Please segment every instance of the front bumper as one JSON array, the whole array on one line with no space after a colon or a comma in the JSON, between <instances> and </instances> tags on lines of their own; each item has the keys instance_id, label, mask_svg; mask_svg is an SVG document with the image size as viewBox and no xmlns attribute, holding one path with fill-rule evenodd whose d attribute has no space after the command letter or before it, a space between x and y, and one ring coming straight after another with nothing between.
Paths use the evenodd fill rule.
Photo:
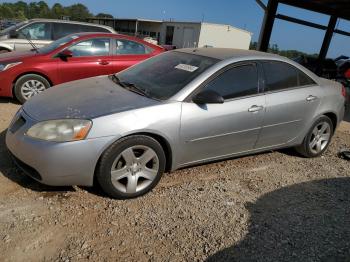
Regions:
<instances>
[{"instance_id":1,"label":"front bumper","mask_svg":"<svg viewBox=\"0 0 350 262\"><path fill-rule=\"evenodd\" d=\"M13 77L12 73L7 70L3 72L1 70L0 75L1 82L0 85L0 97L13 97L12 91L13 83Z\"/></svg>"},{"instance_id":2,"label":"front bumper","mask_svg":"<svg viewBox=\"0 0 350 262\"><path fill-rule=\"evenodd\" d=\"M91 186L93 183L94 171L99 157L102 153L115 138L113 137L106 137L70 142L61 143L44 141L31 138L25 135L26 130L36 122L29 117L22 111L17 114L25 118L25 124L15 130L10 127L7 132L6 137L6 143L7 147L13 156L16 164L27 174L36 180L44 184L56 186L65 186L74 185Z\"/></svg>"}]
</instances>

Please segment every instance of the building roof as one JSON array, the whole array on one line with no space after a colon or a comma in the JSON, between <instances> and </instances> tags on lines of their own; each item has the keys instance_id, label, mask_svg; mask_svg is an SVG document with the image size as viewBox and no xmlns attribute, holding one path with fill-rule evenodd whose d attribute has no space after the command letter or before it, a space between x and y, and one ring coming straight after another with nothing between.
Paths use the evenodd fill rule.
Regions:
<instances>
[{"instance_id":1,"label":"building roof","mask_svg":"<svg viewBox=\"0 0 350 262\"><path fill-rule=\"evenodd\" d=\"M280 58L280 56L273 54L262 52L250 50L237 49L229 48L183 48L185 49L180 49L174 50L178 52L191 53L198 55L209 57L221 60L224 60L232 58L238 58L250 56L258 57L262 57L264 58L269 57Z\"/></svg>"}]
</instances>

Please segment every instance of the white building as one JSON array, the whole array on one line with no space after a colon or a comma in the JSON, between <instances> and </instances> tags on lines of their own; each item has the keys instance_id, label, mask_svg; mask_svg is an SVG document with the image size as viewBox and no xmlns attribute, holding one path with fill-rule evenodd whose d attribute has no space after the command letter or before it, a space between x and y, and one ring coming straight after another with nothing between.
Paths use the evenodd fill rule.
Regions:
<instances>
[{"instance_id":1,"label":"white building","mask_svg":"<svg viewBox=\"0 0 350 262\"><path fill-rule=\"evenodd\" d=\"M177 48L198 47L203 47L207 46L214 47L231 48L248 49L251 41L252 33L229 25L200 22L188 22L164 21L140 19L89 18L89 21L95 23L107 25L112 27L119 33L137 36L141 38L150 37L157 40L159 45L171 45Z\"/></svg>"}]
</instances>

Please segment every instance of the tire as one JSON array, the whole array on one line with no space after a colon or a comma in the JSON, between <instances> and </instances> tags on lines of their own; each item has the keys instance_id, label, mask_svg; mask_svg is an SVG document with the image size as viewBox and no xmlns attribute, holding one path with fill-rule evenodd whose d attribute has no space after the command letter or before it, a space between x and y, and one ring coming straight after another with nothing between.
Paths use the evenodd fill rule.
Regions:
<instances>
[{"instance_id":1,"label":"tire","mask_svg":"<svg viewBox=\"0 0 350 262\"><path fill-rule=\"evenodd\" d=\"M0 54L11 52L10 50L6 49L0 49Z\"/></svg>"},{"instance_id":2,"label":"tire","mask_svg":"<svg viewBox=\"0 0 350 262\"><path fill-rule=\"evenodd\" d=\"M333 134L334 130L332 121L326 116L321 116L312 126L304 139L303 143L299 146L295 148L298 153L305 157L310 158L317 157L323 154L323 153L328 147L331 141Z\"/></svg>"},{"instance_id":3,"label":"tire","mask_svg":"<svg viewBox=\"0 0 350 262\"><path fill-rule=\"evenodd\" d=\"M149 192L158 184L165 169L166 159L164 151L158 141L150 137L142 135L133 135L119 140L113 144L103 153L96 170L96 178L103 191L111 197L118 199L127 199L139 197Z\"/></svg>"},{"instance_id":4,"label":"tire","mask_svg":"<svg viewBox=\"0 0 350 262\"><path fill-rule=\"evenodd\" d=\"M49 84L48 80L41 76L36 74L28 74L20 77L15 83L14 91L15 95L15 96L19 101L22 105L24 103L33 96L41 92L50 87L50 82Z\"/></svg>"}]
</instances>

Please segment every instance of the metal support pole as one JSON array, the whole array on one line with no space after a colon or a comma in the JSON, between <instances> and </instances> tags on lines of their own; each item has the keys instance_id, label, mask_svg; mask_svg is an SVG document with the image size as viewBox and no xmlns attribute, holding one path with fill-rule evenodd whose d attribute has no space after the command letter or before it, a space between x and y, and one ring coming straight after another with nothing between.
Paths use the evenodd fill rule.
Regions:
<instances>
[{"instance_id":1,"label":"metal support pole","mask_svg":"<svg viewBox=\"0 0 350 262\"><path fill-rule=\"evenodd\" d=\"M269 0L264 16L264 18L262 26L260 32L258 46L258 50L267 52L266 51L268 50L269 43L271 36L273 26L278 6L278 1L276 0Z\"/></svg>"},{"instance_id":2,"label":"metal support pole","mask_svg":"<svg viewBox=\"0 0 350 262\"><path fill-rule=\"evenodd\" d=\"M338 18L338 17L332 15L329 20L328 26L326 31L325 35L319 55L319 60L322 60L326 58L331 41L335 28Z\"/></svg>"}]
</instances>

